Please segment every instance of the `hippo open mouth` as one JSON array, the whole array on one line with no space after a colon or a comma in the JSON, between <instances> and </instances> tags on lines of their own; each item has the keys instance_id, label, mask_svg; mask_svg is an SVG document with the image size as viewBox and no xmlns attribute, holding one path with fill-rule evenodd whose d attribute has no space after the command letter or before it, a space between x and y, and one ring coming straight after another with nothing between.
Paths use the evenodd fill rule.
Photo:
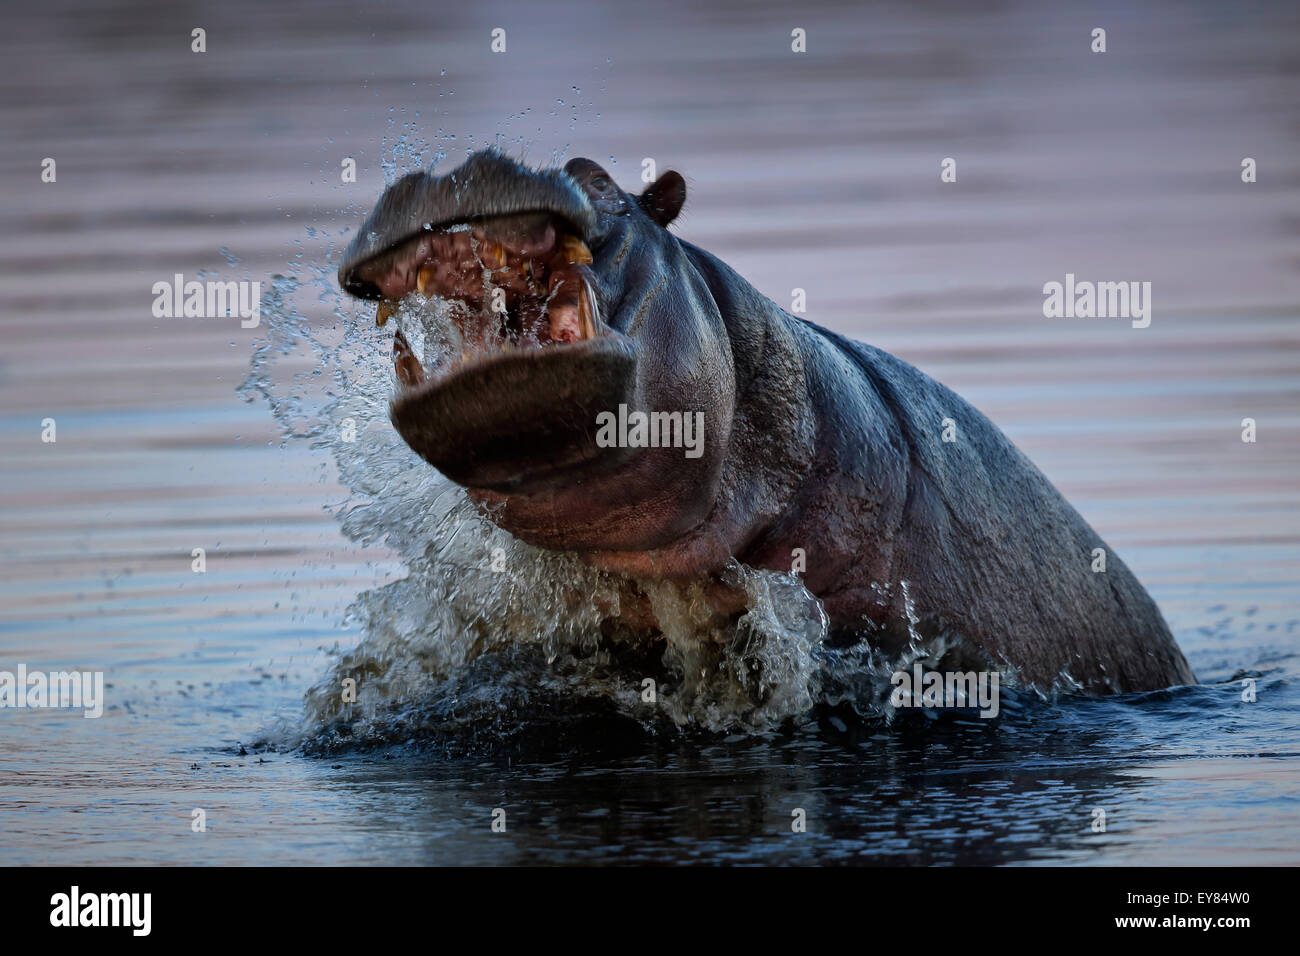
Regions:
<instances>
[{"instance_id":1,"label":"hippo open mouth","mask_svg":"<svg viewBox=\"0 0 1300 956\"><path fill-rule=\"evenodd\" d=\"M497 153L479 153L446 177L414 172L388 189L348 249L338 276L343 289L358 297L379 300L376 319L383 326L407 296L419 296L406 307L438 306L448 347L418 357L400 328L394 334L394 360L398 389L390 414L406 443L450 478L475 487L506 490L602 458L594 440L596 414L627 401L635 379L635 352L631 341L603 323L588 237L595 227L595 213L577 185L559 170L533 171Z\"/></svg>"},{"instance_id":2,"label":"hippo open mouth","mask_svg":"<svg viewBox=\"0 0 1300 956\"><path fill-rule=\"evenodd\" d=\"M611 331L601 323L590 272L591 252L570 223L555 214L540 212L487 217L446 225L414 237L360 265L353 273L356 281L378 289L382 297L375 317L381 326L397 310L399 300L411 293L451 302L461 347L436 368L425 370L398 329L395 336L395 364L400 385L416 388L430 376L441 379L496 353L592 340Z\"/></svg>"}]
</instances>

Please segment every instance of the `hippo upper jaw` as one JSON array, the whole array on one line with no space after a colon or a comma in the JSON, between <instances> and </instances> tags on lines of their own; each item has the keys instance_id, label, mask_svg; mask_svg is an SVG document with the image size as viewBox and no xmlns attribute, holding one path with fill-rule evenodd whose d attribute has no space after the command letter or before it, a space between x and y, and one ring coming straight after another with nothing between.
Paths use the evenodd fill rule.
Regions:
<instances>
[{"instance_id":1,"label":"hippo upper jaw","mask_svg":"<svg viewBox=\"0 0 1300 956\"><path fill-rule=\"evenodd\" d=\"M386 190L346 250L337 276L342 289L356 297L372 299L391 297L375 280L394 264L393 253L420 236L461 224L501 217L525 217L531 214L546 214L564 222L581 241L589 242L597 224L595 209L576 183L561 170L532 171L495 150L478 152L450 174L438 177L422 171L408 174Z\"/></svg>"},{"instance_id":2,"label":"hippo upper jaw","mask_svg":"<svg viewBox=\"0 0 1300 956\"><path fill-rule=\"evenodd\" d=\"M437 178L425 172L411 173L386 190L346 250L338 275L341 288L356 297L382 300L376 317L381 325L396 311L397 303L410 293L463 304L465 314L456 317L467 344L451 356L496 350L507 345L542 345L595 338L599 324L588 243L597 230L597 211L573 179L560 170L533 171L491 149L476 154L451 173ZM417 373L419 363L399 363L399 372ZM407 374L402 384L418 384L423 374Z\"/></svg>"}]
</instances>

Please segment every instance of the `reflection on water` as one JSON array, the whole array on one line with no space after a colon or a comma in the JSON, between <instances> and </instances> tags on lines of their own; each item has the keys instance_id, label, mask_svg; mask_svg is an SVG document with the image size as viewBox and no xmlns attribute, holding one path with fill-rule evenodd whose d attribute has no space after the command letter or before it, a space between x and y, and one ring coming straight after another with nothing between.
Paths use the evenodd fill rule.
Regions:
<instances>
[{"instance_id":1,"label":"reflection on water","mask_svg":"<svg viewBox=\"0 0 1300 956\"><path fill-rule=\"evenodd\" d=\"M505 3L422 16L420 5L276 7L237 2L203 9L209 53L189 53L192 11L60 5L15 12L0 61L6 85L0 242L0 667L104 669L109 688L106 717L0 711L0 825L3 862L473 862L1300 863L1296 590L1300 232L1289 214L1298 197L1296 10L1287 4L1114 6L1056 16L1033 4L858 12L819 2L788 15L736 5L633 9L563 7L541 20ZM245 404L234 392L266 327L152 317L150 286L173 277L326 279L298 303L311 340L337 348L366 316L330 291L333 258L393 169L493 142L536 161L590 154L631 186L646 156L687 173L691 193L680 233L720 255L780 304L807 289L810 318L899 354L969 398L1031 455L1153 591L1203 685L1118 701L1008 700L996 725L903 719L886 728L833 708L762 733L665 733L521 676L548 666L544 640L525 661L483 658L461 689L493 696L439 699L421 744L310 756L252 749L254 740L299 719L304 695L375 621L346 608L409 574L402 560L431 528L380 506L393 481L435 486L391 456L336 461L311 438L329 421L310 400L289 410L297 438L285 442L261 399ZM1044 320L1040 288L1066 274L1153 282L1152 327ZM372 353L341 353L327 370L302 335L274 364L278 373L361 402L381 341ZM510 31L509 55L489 54L486 23ZM367 605L376 612L428 611L431 581L419 603ZM809 54L787 53L791 26L809 29ZM1111 52L1088 54L1087 35L1106 24ZM38 183L39 158L58 159L57 184ZM358 157L359 182L338 182L343 156ZM939 160L957 158L958 183L938 183ZM1240 183L1243 156L1259 160L1259 182ZM1257 444L1239 442L1242 418L1260 423ZM37 440L46 416L58 419L58 443ZM1258 701L1241 701L1241 678L1256 677ZM207 810L208 832L190 832L194 807ZM491 832L492 809L506 810L507 833ZM207 549L207 573L190 571L196 547ZM807 833L791 833L793 810L806 811ZM471 704L501 705L495 722Z\"/></svg>"}]
</instances>

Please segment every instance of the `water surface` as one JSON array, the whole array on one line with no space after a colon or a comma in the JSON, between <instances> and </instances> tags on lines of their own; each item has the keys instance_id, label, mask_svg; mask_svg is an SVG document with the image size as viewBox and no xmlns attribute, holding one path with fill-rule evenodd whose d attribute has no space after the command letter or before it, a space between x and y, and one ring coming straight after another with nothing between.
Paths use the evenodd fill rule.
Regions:
<instances>
[{"instance_id":1,"label":"water surface","mask_svg":"<svg viewBox=\"0 0 1300 956\"><path fill-rule=\"evenodd\" d=\"M732 862L1236 864L1300 863L1300 661L1297 657L1300 286L1298 12L1290 5L1114 4L1052 15L1033 4L860 10L827 2L764 12L742 3L621 8L563 3L544 15L500 2L437 10L415 3L286 6L237 2L192 9L54 3L12 13L4 40L0 220L0 667L103 669L110 687L104 718L40 711L0 711L0 863L226 864ZM587 154L632 187L646 157L687 174L691 195L678 233L718 254L784 307L796 287L808 290L809 318L894 352L969 398L1031 456L1153 592L1199 678L1199 686L1112 700L1008 698L999 722L859 721L841 707L759 728L680 732L619 717L609 686L575 701L548 631L458 672L457 693L432 701L414 745L257 749L256 741L322 740L303 699L370 630L408 636L438 613L438 568L418 560L447 530L445 500L418 521L418 492L440 487L391 443L370 377L381 348L363 307L340 303L328 287L337 251L394 172L495 143L538 164ZM150 286L176 274L262 280L293 276L292 304L249 331L233 320L154 319ZM1041 286L1066 274L1153 282L1155 315L1150 326L1043 319ZM329 392L369 413L369 459L320 444ZM238 394L258 345L299 320L298 349L272 362L280 419L256 389ZM1109 53L1088 53L1088 32L1107 25ZM789 54L791 27L809 30L809 53ZM508 29L508 54L488 52L493 26ZM359 182L338 182L343 156L358 158ZM940 159L957 158L958 183L939 183ZM193 26L208 30L208 53L189 52ZM57 183L38 181L43 157L58 159ZM1239 181L1244 156L1258 160L1259 182ZM58 443L39 442L43 418L57 419ZM1242 418L1257 420L1259 441L1240 442ZM507 833L490 831L493 808L506 809ZM807 833L790 832L793 809L807 812ZM207 832L190 831L194 807L207 811ZM197 547L207 549L207 573L190 571ZM1258 701L1242 701L1244 677L1256 678ZM377 494L397 474L407 496ZM1092 832L1094 809L1106 809L1106 833ZM374 351L341 349L366 334Z\"/></svg>"}]
</instances>

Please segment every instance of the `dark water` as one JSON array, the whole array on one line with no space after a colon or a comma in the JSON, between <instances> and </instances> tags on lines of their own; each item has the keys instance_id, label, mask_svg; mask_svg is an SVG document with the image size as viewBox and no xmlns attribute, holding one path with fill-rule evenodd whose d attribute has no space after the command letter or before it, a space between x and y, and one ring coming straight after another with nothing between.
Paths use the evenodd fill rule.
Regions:
<instances>
[{"instance_id":1,"label":"dark water","mask_svg":"<svg viewBox=\"0 0 1300 956\"><path fill-rule=\"evenodd\" d=\"M291 7L237 3L186 8L53 4L11 14L2 53L0 256L0 667L101 669L109 686L106 716L0 710L0 863L319 863L744 862L1244 864L1300 862L1300 695L1297 474L1300 463L1300 176L1297 15L1293 5L1098 5L1052 14L1035 4L754 9L748 5L476 7L405 4ZM339 302L328 280L337 251L394 170L495 142L538 163L588 154L633 186L645 156L686 173L691 193L679 233L721 256L783 306L804 287L812 319L897 353L973 401L1036 461L1151 589L1202 683L1111 701L1006 695L999 721L861 720L843 706L709 732L629 719L626 672L597 666L533 596L569 571L513 549L509 579L485 585L473 554L494 542L385 430L380 338L362 307ZM253 330L226 319L154 319L152 283L204 272L227 279L294 277ZM372 711L367 749L341 745L312 692L361 639L408 733ZM1065 274L1153 282L1153 325L1043 319L1041 287ZM492 652L470 661L457 621L492 622L514 600L539 617L496 627ZM799 670L814 652L773 622L763 651ZM369 431L355 447L329 440L338 413L351 408ZM1088 33L1107 26L1109 53L1089 54ZM809 30L809 53L788 53L792 27ZM342 156L358 157L358 183L339 183ZM487 51L493 26L508 30L507 54ZM959 182L940 184L938 163L956 157ZM208 29L208 53L189 52L192 27ZM1240 182L1242 157L1258 160L1259 182ZM58 159L57 183L39 182L43 157ZM1240 442L1242 418L1258 421L1259 442ZM47 416L58 421L57 444L38 441ZM207 549L207 573L190 571L195 547ZM1242 678L1256 678L1258 700L1242 701ZM193 809L206 810L207 832L191 832ZM506 810L507 832L491 832L493 809ZM793 810L806 811L807 833L791 833Z\"/></svg>"}]
</instances>

